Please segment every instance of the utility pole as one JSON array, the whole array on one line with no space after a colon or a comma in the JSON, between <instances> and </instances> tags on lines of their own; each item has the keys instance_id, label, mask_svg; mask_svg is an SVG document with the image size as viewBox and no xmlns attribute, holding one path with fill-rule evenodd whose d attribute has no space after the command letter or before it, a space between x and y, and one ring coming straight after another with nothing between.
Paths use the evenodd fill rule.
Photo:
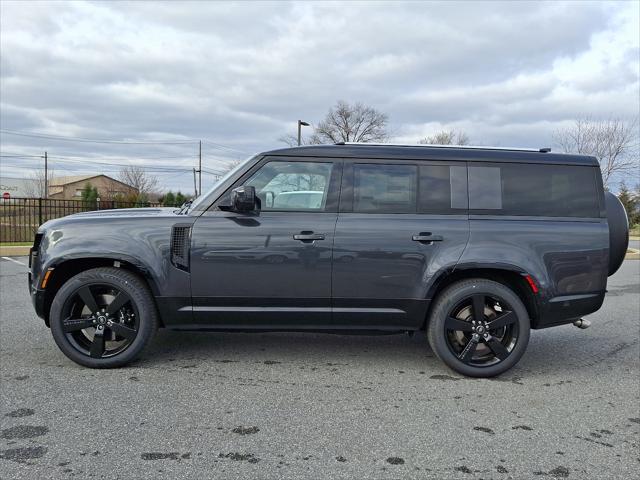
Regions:
<instances>
[{"instance_id":1,"label":"utility pole","mask_svg":"<svg viewBox=\"0 0 640 480\"><path fill-rule=\"evenodd\" d=\"M198 193L196 181L196 170L197 169L193 168L193 172L194 190L194 198L196 198L198 197Z\"/></svg>"},{"instance_id":2,"label":"utility pole","mask_svg":"<svg viewBox=\"0 0 640 480\"><path fill-rule=\"evenodd\" d=\"M199 167L198 171L199 175L198 190L198 194L201 194L202 188L202 142L200 139L199 144Z\"/></svg>"},{"instance_id":3,"label":"utility pole","mask_svg":"<svg viewBox=\"0 0 640 480\"><path fill-rule=\"evenodd\" d=\"M44 153L44 198L48 198L48 155L46 151Z\"/></svg>"}]
</instances>

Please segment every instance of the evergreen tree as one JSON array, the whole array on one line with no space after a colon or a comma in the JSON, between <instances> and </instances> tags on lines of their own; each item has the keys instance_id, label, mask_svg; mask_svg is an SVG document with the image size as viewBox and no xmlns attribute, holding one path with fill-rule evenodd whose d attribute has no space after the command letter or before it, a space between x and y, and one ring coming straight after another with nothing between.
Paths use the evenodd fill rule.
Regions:
<instances>
[{"instance_id":1,"label":"evergreen tree","mask_svg":"<svg viewBox=\"0 0 640 480\"><path fill-rule=\"evenodd\" d=\"M179 191L178 191L175 197L175 204L179 206L180 206L185 203L186 199L187 200L185 196Z\"/></svg>"},{"instance_id":2,"label":"evergreen tree","mask_svg":"<svg viewBox=\"0 0 640 480\"><path fill-rule=\"evenodd\" d=\"M629 225L632 226L640 223L640 213L639 208L640 198L636 195L629 191L624 181L620 185L620 190L618 194L618 197L621 202L626 210L629 221Z\"/></svg>"},{"instance_id":3,"label":"evergreen tree","mask_svg":"<svg viewBox=\"0 0 640 480\"><path fill-rule=\"evenodd\" d=\"M87 182L84 187L82 191L81 196L82 201L93 204L97 203L98 196L98 192L96 187L92 186L91 183Z\"/></svg>"},{"instance_id":4,"label":"evergreen tree","mask_svg":"<svg viewBox=\"0 0 640 480\"><path fill-rule=\"evenodd\" d=\"M148 207L149 205L149 200L147 194L143 192L142 192L138 194L135 204L135 207Z\"/></svg>"},{"instance_id":5,"label":"evergreen tree","mask_svg":"<svg viewBox=\"0 0 640 480\"><path fill-rule=\"evenodd\" d=\"M166 194L165 194L161 200L161 202L164 206L171 207L176 206L177 202L176 201L176 197L173 193L173 192L170 191Z\"/></svg>"}]
</instances>

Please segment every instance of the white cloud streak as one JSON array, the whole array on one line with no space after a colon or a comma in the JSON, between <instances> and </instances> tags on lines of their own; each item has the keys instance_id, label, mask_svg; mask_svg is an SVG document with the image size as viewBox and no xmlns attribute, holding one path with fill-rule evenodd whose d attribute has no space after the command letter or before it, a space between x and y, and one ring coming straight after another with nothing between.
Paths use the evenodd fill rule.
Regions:
<instances>
[{"instance_id":1,"label":"white cloud streak","mask_svg":"<svg viewBox=\"0 0 640 480\"><path fill-rule=\"evenodd\" d=\"M580 116L631 117L639 115L639 2L309 2L242 2L164 2L29 3L3 1L0 7L0 120L4 129L96 138L125 139L206 139L249 153L278 147L281 134L294 133L297 118L317 122L337 99L366 102L389 114L395 141L415 142L441 128L464 128L475 143L523 146L551 145L551 132ZM68 143L1 135L1 150L34 154L46 149L54 154L95 159L185 155L183 159L139 160L146 165L194 165L197 150L190 146L127 146ZM242 154L206 145L204 152L205 165L215 169ZM162 176L166 186L188 188L191 181L187 173L180 178ZM20 169L4 160L3 174L21 175ZM81 167L60 162L60 166L75 172ZM30 169L36 164L25 160Z\"/></svg>"}]
</instances>

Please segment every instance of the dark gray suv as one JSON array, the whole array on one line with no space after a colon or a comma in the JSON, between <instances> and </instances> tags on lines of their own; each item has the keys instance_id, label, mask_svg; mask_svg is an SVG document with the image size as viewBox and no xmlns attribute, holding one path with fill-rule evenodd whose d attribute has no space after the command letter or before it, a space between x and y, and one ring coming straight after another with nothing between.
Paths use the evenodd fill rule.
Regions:
<instances>
[{"instance_id":1,"label":"dark gray suv","mask_svg":"<svg viewBox=\"0 0 640 480\"><path fill-rule=\"evenodd\" d=\"M503 373L519 360L526 348L531 330L570 323L586 326L581 317L599 309L605 297L607 278L621 265L629 238L625 211L613 195L604 193L598 162L594 157L550 153L548 149L532 150L456 147L340 144L282 149L259 154L237 167L195 202L180 209L134 209L82 213L51 221L39 228L31 253L29 287L37 314L45 320L61 350L76 363L95 368L123 366L139 354L157 329L241 331L410 332L425 329L432 349L450 368L468 376L487 377Z\"/></svg>"}]
</instances>

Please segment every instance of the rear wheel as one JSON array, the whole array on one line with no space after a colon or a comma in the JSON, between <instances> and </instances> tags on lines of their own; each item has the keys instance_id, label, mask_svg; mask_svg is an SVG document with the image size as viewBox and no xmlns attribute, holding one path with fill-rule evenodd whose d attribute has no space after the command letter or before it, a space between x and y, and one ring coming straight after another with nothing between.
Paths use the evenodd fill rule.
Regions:
<instances>
[{"instance_id":1,"label":"rear wheel","mask_svg":"<svg viewBox=\"0 0 640 480\"><path fill-rule=\"evenodd\" d=\"M443 291L437 298L428 323L427 334L430 345L434 352L447 366L464 375L475 377L491 377L501 374L517 363L526 349L530 332L530 323L526 308L518 296L506 286L493 281L482 279L470 279L453 284Z\"/></svg>"},{"instance_id":2,"label":"rear wheel","mask_svg":"<svg viewBox=\"0 0 640 480\"><path fill-rule=\"evenodd\" d=\"M113 268L98 268L83 272L73 277L64 284L57 293L52 304L50 315L50 323L54 340L65 355L77 363L92 368L108 368L122 366L132 361L143 349L157 328L157 313L153 298L146 285L139 277L125 270Z\"/></svg>"}]
</instances>

